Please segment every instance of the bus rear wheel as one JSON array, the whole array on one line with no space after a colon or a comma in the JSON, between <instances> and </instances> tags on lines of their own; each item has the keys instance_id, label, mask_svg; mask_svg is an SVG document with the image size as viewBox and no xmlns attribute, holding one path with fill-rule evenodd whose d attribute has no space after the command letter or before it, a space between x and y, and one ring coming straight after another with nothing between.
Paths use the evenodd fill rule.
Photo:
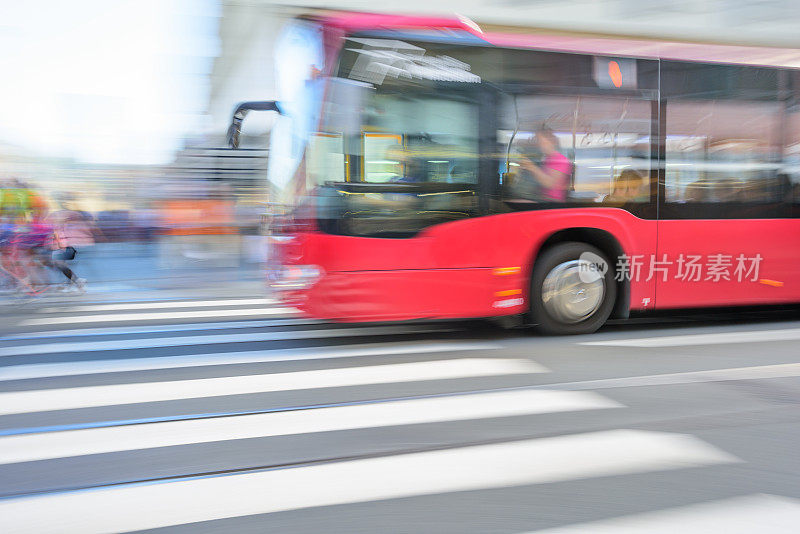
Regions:
<instances>
[{"instance_id":1,"label":"bus rear wheel","mask_svg":"<svg viewBox=\"0 0 800 534\"><path fill-rule=\"evenodd\" d=\"M584 334L594 332L603 325L612 312L617 292L612 265L605 254L594 246L578 242L568 242L556 245L544 251L535 263L531 286L531 315L537 330L545 334L558 335Z\"/></svg>"}]
</instances>

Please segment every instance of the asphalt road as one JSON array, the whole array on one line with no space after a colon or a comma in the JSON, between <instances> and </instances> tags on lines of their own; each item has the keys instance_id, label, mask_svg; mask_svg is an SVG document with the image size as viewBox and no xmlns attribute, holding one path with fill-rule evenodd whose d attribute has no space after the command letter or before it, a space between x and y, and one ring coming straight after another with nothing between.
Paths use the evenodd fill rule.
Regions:
<instances>
[{"instance_id":1,"label":"asphalt road","mask_svg":"<svg viewBox=\"0 0 800 534\"><path fill-rule=\"evenodd\" d=\"M0 307L0 532L113 532L160 529L176 532L317 532L512 533L531 532L796 532L800 521L800 349L800 316L797 311L681 316L616 323L591 336L545 338L524 330L504 330L478 322L343 326L303 320L263 298L163 299L129 293L122 302L98 302L88 297Z\"/></svg>"}]
</instances>

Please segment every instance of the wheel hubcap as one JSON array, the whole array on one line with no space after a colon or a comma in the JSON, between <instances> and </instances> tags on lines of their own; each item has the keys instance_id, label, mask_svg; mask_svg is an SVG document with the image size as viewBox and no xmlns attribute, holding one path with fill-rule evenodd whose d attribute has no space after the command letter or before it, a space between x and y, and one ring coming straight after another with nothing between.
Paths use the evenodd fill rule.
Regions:
<instances>
[{"instance_id":1,"label":"wheel hubcap","mask_svg":"<svg viewBox=\"0 0 800 534\"><path fill-rule=\"evenodd\" d=\"M578 259L561 263L550 271L545 278L542 285L542 300L547 313L556 320L566 323L576 323L591 317L599 308L603 301L605 293L605 276L586 276L581 273L591 273L591 266L588 261Z\"/></svg>"}]
</instances>

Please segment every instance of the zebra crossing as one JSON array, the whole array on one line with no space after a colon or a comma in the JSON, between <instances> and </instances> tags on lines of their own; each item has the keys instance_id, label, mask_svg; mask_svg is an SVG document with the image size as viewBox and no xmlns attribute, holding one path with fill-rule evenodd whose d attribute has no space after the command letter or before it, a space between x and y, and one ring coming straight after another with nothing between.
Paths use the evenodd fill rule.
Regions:
<instances>
[{"instance_id":1,"label":"zebra crossing","mask_svg":"<svg viewBox=\"0 0 800 534\"><path fill-rule=\"evenodd\" d=\"M122 532L193 525L193 531L238 531L236 521L269 519L304 510L341 510L378 503L406 503L435 498L458 499L510 489L532 492L526 506L536 506L536 494L558 485L696 472L743 465L742 458L692 434L612 425L602 428L586 424L602 414L625 414L632 407L606 391L571 391L547 386L551 370L531 354L511 353L502 339L468 338L451 325L332 326L284 315L281 306L267 299L240 298L212 301L172 301L46 306L18 321L21 330L0 339L0 532ZM736 509L744 525L776 517L797 522L800 502L781 496L751 494L587 522L569 521L546 532L649 532L662 521L677 530L707 532L692 529ZM281 311L248 321L225 321L238 308L256 314L255 305ZM325 531L354 531L359 518L345 512L355 522L347 527L329 524ZM194 308L201 308L208 323L172 322L180 312L179 320L195 321ZM564 420L571 421L569 430L555 430Z\"/></svg>"}]
</instances>

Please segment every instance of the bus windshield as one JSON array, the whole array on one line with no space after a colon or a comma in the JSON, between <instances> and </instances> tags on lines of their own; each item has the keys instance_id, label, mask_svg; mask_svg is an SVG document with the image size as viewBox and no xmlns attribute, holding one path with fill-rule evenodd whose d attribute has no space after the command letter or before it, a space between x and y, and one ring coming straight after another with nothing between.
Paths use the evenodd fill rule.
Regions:
<instances>
[{"instance_id":1,"label":"bus windshield","mask_svg":"<svg viewBox=\"0 0 800 534\"><path fill-rule=\"evenodd\" d=\"M319 130L310 136L306 160L306 189L317 197L319 219L328 231L353 235L406 236L431 225L476 215L478 208L477 184L480 155L478 124L479 106L478 77L469 71L469 65L439 56L426 57L424 48L394 40L348 39L340 60L338 76L328 80Z\"/></svg>"}]
</instances>

